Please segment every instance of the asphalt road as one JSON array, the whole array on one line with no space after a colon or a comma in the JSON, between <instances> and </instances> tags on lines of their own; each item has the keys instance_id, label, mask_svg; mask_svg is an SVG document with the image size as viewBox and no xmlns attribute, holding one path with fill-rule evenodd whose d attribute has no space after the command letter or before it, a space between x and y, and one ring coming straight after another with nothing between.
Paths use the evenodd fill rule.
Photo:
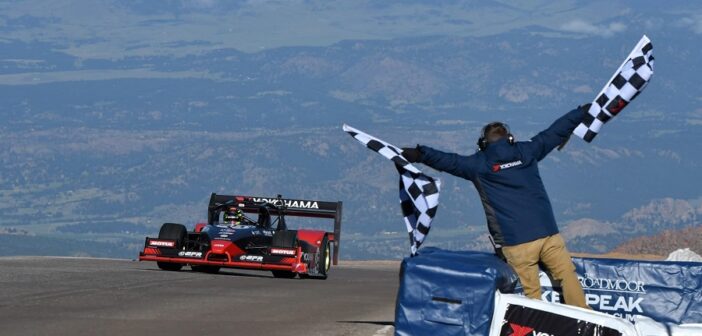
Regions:
<instances>
[{"instance_id":1,"label":"asphalt road","mask_svg":"<svg viewBox=\"0 0 702 336\"><path fill-rule=\"evenodd\" d=\"M393 334L394 303L398 285L399 262L343 262L332 270L327 280L297 279L275 279L267 272L223 270L221 274L207 274L188 271L170 272L158 270L155 263L123 260L43 257L2 257L0 261L0 335L216 335L307 335L384 336Z\"/></svg>"}]
</instances>

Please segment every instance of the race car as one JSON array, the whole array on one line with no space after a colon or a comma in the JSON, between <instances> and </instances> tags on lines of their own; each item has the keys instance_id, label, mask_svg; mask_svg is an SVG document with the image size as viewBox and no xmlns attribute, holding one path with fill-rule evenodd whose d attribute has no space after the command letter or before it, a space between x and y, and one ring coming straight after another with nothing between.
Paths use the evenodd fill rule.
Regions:
<instances>
[{"instance_id":1,"label":"race car","mask_svg":"<svg viewBox=\"0 0 702 336\"><path fill-rule=\"evenodd\" d=\"M146 237L144 249L139 255L139 261L155 261L160 269L170 271L178 271L188 264L193 271L216 273L222 268L238 268L262 270L270 270L275 278L311 278L326 279L332 264L337 265L338 259L341 224L342 202L336 202L290 199L284 199L279 195L275 198L222 195L212 194L209 202L207 223L197 223L192 231L188 231L183 224L165 223L161 227L157 238ZM334 232L304 229L292 230L287 227L286 216L312 217L334 219ZM256 221L245 214L257 214Z\"/></svg>"}]
</instances>

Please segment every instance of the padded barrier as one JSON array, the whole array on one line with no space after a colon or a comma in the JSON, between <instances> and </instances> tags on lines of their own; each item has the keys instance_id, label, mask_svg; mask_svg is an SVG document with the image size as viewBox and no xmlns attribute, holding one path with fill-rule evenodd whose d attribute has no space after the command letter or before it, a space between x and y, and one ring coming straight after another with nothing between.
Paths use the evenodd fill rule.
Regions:
<instances>
[{"instance_id":1,"label":"padded barrier","mask_svg":"<svg viewBox=\"0 0 702 336\"><path fill-rule=\"evenodd\" d=\"M427 247L420 250L419 256L405 258L401 265L400 284L396 305L395 328L395 335L454 335L483 336L488 335L493 311L494 296L496 291L513 292L517 282L517 277L510 267L492 254L462 251L456 252Z\"/></svg>"},{"instance_id":2,"label":"padded barrier","mask_svg":"<svg viewBox=\"0 0 702 336\"><path fill-rule=\"evenodd\" d=\"M427 247L420 250L418 256L403 260L400 275L400 286L396 302L395 323L395 335L458 335L473 336L540 335L659 336L666 335L681 336L702 335L702 263L688 262L640 261L612 259L573 258L590 305L600 313L551 302L560 300L559 285L552 286L545 274L541 276L544 302L508 293L519 292L517 277L510 267L492 254L469 251L449 251Z\"/></svg>"},{"instance_id":3,"label":"padded barrier","mask_svg":"<svg viewBox=\"0 0 702 336\"><path fill-rule=\"evenodd\" d=\"M650 261L640 261L617 259L583 258L573 258L580 281L586 293L587 303L595 310L621 317L633 322L636 316L647 316L658 322L677 324L702 323L702 263L692 262ZM541 276L542 292L542 300L553 302L561 302L560 285L542 272Z\"/></svg>"}]
</instances>

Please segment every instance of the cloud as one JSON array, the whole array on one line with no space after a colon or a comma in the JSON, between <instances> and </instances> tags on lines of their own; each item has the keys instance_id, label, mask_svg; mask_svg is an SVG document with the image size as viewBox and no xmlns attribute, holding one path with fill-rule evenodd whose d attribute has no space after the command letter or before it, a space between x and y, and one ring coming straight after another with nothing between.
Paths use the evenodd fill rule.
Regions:
<instances>
[{"instance_id":1,"label":"cloud","mask_svg":"<svg viewBox=\"0 0 702 336\"><path fill-rule=\"evenodd\" d=\"M609 25L596 25L586 22L582 20L574 20L561 25L560 29L564 31L583 34L594 35L605 37L610 37L617 33L624 31L627 27L623 23L617 22L610 23Z\"/></svg>"},{"instance_id":2,"label":"cloud","mask_svg":"<svg viewBox=\"0 0 702 336\"><path fill-rule=\"evenodd\" d=\"M571 90L575 93L592 93L594 90L588 85L581 85L576 87Z\"/></svg>"},{"instance_id":3,"label":"cloud","mask_svg":"<svg viewBox=\"0 0 702 336\"><path fill-rule=\"evenodd\" d=\"M698 34L702 34L702 15L694 15L694 16L682 18L679 22L679 25L690 29L695 33Z\"/></svg>"},{"instance_id":4,"label":"cloud","mask_svg":"<svg viewBox=\"0 0 702 336\"><path fill-rule=\"evenodd\" d=\"M183 4L200 8L211 8L217 5L217 0L187 0L189 1L184 1Z\"/></svg>"}]
</instances>

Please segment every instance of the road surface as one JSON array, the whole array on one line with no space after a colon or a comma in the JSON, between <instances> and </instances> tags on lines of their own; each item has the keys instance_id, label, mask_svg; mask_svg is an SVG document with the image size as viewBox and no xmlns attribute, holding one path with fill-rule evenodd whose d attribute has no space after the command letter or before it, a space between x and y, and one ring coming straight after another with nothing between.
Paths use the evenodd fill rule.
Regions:
<instances>
[{"instance_id":1,"label":"road surface","mask_svg":"<svg viewBox=\"0 0 702 336\"><path fill-rule=\"evenodd\" d=\"M219 274L194 273L187 268L179 272L160 271L154 263L122 260L50 257L1 257L0 262L0 335L216 335L305 335L384 336L393 334L394 303L398 285L399 262L342 262L332 270L327 280L275 279L268 272L224 270Z\"/></svg>"}]
</instances>

